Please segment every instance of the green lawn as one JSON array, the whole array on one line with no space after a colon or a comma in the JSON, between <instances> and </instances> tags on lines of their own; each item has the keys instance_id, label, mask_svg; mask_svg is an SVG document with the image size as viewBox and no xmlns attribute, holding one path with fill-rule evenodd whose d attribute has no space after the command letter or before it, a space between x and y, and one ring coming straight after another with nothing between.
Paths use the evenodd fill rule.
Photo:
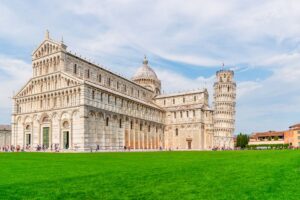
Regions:
<instances>
[{"instance_id":1,"label":"green lawn","mask_svg":"<svg viewBox=\"0 0 300 200\"><path fill-rule=\"evenodd\" d=\"M164 152L108 153L59 154L49 153L0 153L0 199L111 199L181 199L285 199L300 199L300 151L294 150L274 150L272 151L238 151L216 152Z\"/></svg>"}]
</instances>

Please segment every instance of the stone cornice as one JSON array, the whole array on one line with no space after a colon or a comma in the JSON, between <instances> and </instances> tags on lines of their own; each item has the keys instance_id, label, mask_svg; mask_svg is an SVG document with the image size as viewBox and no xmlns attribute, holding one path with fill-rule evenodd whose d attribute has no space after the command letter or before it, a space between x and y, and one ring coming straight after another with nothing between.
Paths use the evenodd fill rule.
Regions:
<instances>
[{"instance_id":1,"label":"stone cornice","mask_svg":"<svg viewBox=\"0 0 300 200\"><path fill-rule=\"evenodd\" d=\"M143 104L150 107L157 109L163 112L165 112L166 111L162 108L151 102L147 102L137 98L130 96L114 90L110 89L94 83L90 81L86 80L85 81L84 83L93 87L95 87L101 90L105 91L114 95L116 95L124 98L128 100L134 101L138 103Z\"/></svg>"}]
</instances>

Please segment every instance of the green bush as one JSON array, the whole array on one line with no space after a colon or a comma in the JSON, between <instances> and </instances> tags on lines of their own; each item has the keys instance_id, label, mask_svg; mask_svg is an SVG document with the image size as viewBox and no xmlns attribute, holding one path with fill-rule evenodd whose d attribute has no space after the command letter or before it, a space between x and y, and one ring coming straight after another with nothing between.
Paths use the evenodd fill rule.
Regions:
<instances>
[{"instance_id":1,"label":"green bush","mask_svg":"<svg viewBox=\"0 0 300 200\"><path fill-rule=\"evenodd\" d=\"M249 141L249 136L246 134L239 133L241 134L237 135L236 142L236 147L239 147L243 149L246 147Z\"/></svg>"}]
</instances>

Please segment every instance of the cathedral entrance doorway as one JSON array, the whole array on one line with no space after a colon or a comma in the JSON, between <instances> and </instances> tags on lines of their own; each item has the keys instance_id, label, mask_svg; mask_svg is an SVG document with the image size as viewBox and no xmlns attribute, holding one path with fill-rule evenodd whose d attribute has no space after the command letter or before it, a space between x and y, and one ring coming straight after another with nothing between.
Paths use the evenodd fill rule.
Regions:
<instances>
[{"instance_id":1,"label":"cathedral entrance doorway","mask_svg":"<svg viewBox=\"0 0 300 200\"><path fill-rule=\"evenodd\" d=\"M61 138L60 142L61 146L61 148L65 149L69 149L71 145L72 148L71 141L71 133L72 133L70 128L70 124L68 120L63 120L62 127Z\"/></svg>"},{"instance_id":2,"label":"cathedral entrance doorway","mask_svg":"<svg viewBox=\"0 0 300 200\"><path fill-rule=\"evenodd\" d=\"M47 149L48 147L49 149L49 127L43 127L43 147Z\"/></svg>"},{"instance_id":3,"label":"cathedral entrance doorway","mask_svg":"<svg viewBox=\"0 0 300 200\"><path fill-rule=\"evenodd\" d=\"M65 149L69 149L69 131L64 131L63 134L63 148Z\"/></svg>"},{"instance_id":4,"label":"cathedral entrance doorway","mask_svg":"<svg viewBox=\"0 0 300 200\"><path fill-rule=\"evenodd\" d=\"M28 146L26 145L31 145L32 138L31 135L31 126L30 125L26 125L25 132L25 145Z\"/></svg>"},{"instance_id":5,"label":"cathedral entrance doorway","mask_svg":"<svg viewBox=\"0 0 300 200\"><path fill-rule=\"evenodd\" d=\"M31 134L26 134L26 145L31 145Z\"/></svg>"},{"instance_id":6,"label":"cathedral entrance doorway","mask_svg":"<svg viewBox=\"0 0 300 200\"><path fill-rule=\"evenodd\" d=\"M185 141L187 141L187 145L188 149L192 149L192 140L193 139L189 138Z\"/></svg>"}]
</instances>

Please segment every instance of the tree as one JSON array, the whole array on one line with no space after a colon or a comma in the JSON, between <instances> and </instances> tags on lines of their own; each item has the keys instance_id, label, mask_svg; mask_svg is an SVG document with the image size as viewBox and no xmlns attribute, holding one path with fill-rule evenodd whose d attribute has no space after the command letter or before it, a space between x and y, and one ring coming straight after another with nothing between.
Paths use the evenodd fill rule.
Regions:
<instances>
[{"instance_id":1,"label":"tree","mask_svg":"<svg viewBox=\"0 0 300 200\"><path fill-rule=\"evenodd\" d=\"M249 141L249 136L246 134L244 134L240 133L237 137L236 147L245 148Z\"/></svg>"}]
</instances>

